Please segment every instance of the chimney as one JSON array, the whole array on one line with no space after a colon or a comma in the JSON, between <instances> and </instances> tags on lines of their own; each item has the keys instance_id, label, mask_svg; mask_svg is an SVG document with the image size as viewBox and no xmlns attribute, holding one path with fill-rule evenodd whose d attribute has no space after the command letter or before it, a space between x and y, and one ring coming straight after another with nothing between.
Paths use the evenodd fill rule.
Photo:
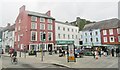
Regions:
<instances>
[{"instance_id":1,"label":"chimney","mask_svg":"<svg viewBox=\"0 0 120 70\"><path fill-rule=\"evenodd\" d=\"M9 24L8 22L7 27L10 26L10 22Z\"/></svg>"},{"instance_id":2,"label":"chimney","mask_svg":"<svg viewBox=\"0 0 120 70\"><path fill-rule=\"evenodd\" d=\"M20 6L19 12L21 12L25 11L25 6L24 4L21 8Z\"/></svg>"},{"instance_id":3,"label":"chimney","mask_svg":"<svg viewBox=\"0 0 120 70\"><path fill-rule=\"evenodd\" d=\"M68 21L64 22L67 23L68 23Z\"/></svg>"},{"instance_id":4,"label":"chimney","mask_svg":"<svg viewBox=\"0 0 120 70\"><path fill-rule=\"evenodd\" d=\"M51 16L51 11L50 10L46 12L46 15Z\"/></svg>"}]
</instances>

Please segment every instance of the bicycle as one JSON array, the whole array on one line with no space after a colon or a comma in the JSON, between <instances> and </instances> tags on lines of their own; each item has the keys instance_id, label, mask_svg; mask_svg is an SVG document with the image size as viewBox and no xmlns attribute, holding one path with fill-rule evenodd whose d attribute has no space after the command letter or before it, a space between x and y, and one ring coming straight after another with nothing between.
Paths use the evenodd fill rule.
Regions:
<instances>
[{"instance_id":1,"label":"bicycle","mask_svg":"<svg viewBox=\"0 0 120 70\"><path fill-rule=\"evenodd\" d=\"M14 56L12 57L11 58L11 63L14 64L18 64L18 59Z\"/></svg>"}]
</instances>

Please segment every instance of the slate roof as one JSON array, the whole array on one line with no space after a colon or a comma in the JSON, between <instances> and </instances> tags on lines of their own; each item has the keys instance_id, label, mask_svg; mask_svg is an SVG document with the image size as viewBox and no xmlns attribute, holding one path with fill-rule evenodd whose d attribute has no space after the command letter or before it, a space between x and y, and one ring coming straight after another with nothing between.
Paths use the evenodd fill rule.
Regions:
<instances>
[{"instance_id":1,"label":"slate roof","mask_svg":"<svg viewBox=\"0 0 120 70\"><path fill-rule=\"evenodd\" d=\"M67 25L72 26L78 27L74 25L72 25L72 24L59 21L55 21L55 24L58 23Z\"/></svg>"},{"instance_id":2,"label":"slate roof","mask_svg":"<svg viewBox=\"0 0 120 70\"><path fill-rule=\"evenodd\" d=\"M7 30L12 31L16 30L15 29L15 24L13 24L13 25L5 27L2 31L3 31L3 32Z\"/></svg>"},{"instance_id":3,"label":"slate roof","mask_svg":"<svg viewBox=\"0 0 120 70\"><path fill-rule=\"evenodd\" d=\"M84 26L83 31L93 29L105 29L116 28L120 27L120 20L116 18L112 18L114 19L110 19L101 21L95 23L91 23Z\"/></svg>"},{"instance_id":4,"label":"slate roof","mask_svg":"<svg viewBox=\"0 0 120 70\"><path fill-rule=\"evenodd\" d=\"M49 16L46 14L35 12L31 11L27 11L27 14L33 16L42 17L54 19L53 17Z\"/></svg>"}]
</instances>

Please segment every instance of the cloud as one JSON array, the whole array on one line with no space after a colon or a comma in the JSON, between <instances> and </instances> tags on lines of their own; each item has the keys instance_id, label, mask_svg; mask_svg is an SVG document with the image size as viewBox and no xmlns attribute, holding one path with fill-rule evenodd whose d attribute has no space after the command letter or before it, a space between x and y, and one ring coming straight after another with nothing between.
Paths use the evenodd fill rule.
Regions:
<instances>
[{"instance_id":1,"label":"cloud","mask_svg":"<svg viewBox=\"0 0 120 70\"><path fill-rule=\"evenodd\" d=\"M8 22L13 24L14 22L15 24L15 20L19 13L19 9L22 5L26 5L26 9L32 11L41 12L39 13L44 13L48 11L49 10L51 10L52 16L56 18L56 20L65 21L63 22L67 21L71 21L75 20L75 19L78 15L79 17L93 21L98 21L109 18L116 17L117 17L117 2L47 2L33 1L35 2L31 1L27 1L25 0L21 2L15 2L20 0L12 1L6 1L6 0L0 4L2 7L1 11L2 15L2 23L4 24L0 24L0 26L6 26L6 25Z\"/></svg>"}]
</instances>

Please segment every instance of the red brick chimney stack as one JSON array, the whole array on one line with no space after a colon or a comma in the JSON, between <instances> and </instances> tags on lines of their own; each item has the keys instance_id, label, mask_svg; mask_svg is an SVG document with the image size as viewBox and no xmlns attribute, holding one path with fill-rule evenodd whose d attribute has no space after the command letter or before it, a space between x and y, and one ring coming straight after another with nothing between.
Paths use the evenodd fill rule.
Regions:
<instances>
[{"instance_id":1,"label":"red brick chimney stack","mask_svg":"<svg viewBox=\"0 0 120 70\"><path fill-rule=\"evenodd\" d=\"M21 8L20 6L19 12L25 11L25 6L24 4Z\"/></svg>"}]
</instances>

